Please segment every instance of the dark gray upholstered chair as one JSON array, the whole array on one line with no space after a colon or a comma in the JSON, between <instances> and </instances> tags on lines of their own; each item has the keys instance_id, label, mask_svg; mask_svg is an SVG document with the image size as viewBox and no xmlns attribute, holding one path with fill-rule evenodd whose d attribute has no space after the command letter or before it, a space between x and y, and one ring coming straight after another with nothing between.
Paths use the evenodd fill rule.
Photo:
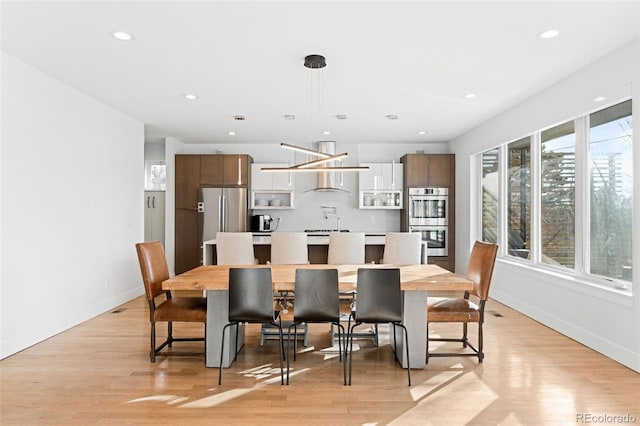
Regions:
<instances>
[{"instance_id":1,"label":"dark gray upholstered chair","mask_svg":"<svg viewBox=\"0 0 640 426\"><path fill-rule=\"evenodd\" d=\"M476 241L471 253L467 270L466 277L474 282L474 289L464 293L464 297L439 299L427 305L427 353L426 362L428 363L429 357L463 356L477 356L480 363L484 359L483 345L483 333L484 311L485 305L488 295L498 247L496 244L487 243ZM436 322L460 322L463 326L463 334L461 338L429 338L429 324ZM472 352L429 352L429 341L461 342L464 348L469 348ZM468 340L467 331L469 322L478 323L478 348L474 347ZM469 299L471 295L478 300L478 305Z\"/></svg>"},{"instance_id":2,"label":"dark gray upholstered chair","mask_svg":"<svg viewBox=\"0 0 640 426\"><path fill-rule=\"evenodd\" d=\"M289 382L291 330L296 335L296 329L298 325L312 323L330 323L338 327L338 339L339 357L342 362L342 341L346 331L340 322L339 294L337 269L297 269L295 277L295 297L294 318L288 329L287 352L287 386ZM346 362L343 366L343 379L346 386ZM294 361L296 358L296 340L294 337Z\"/></svg>"},{"instance_id":3,"label":"dark gray upholstered chair","mask_svg":"<svg viewBox=\"0 0 640 426\"><path fill-rule=\"evenodd\" d=\"M206 336L206 326L207 306L205 297L173 297L170 291L162 290L162 281L169 279L169 272L163 247L160 240L136 244L136 249L148 303L151 326L150 351L150 362L155 362L156 356L161 355L161 351L165 346L172 347L172 342L199 341L204 341L205 337L181 338L173 338L173 322L199 322L205 325L204 335ZM167 322L167 338L163 343L156 347L156 322ZM162 355L201 356L205 355L204 349L202 352L163 352ZM158 304L155 303L161 295L166 298Z\"/></svg>"},{"instance_id":4,"label":"dark gray upholstered chair","mask_svg":"<svg viewBox=\"0 0 640 426\"><path fill-rule=\"evenodd\" d=\"M377 324L390 323L394 333L394 353L397 360L396 327L400 327L404 330L405 336L404 345L406 349L408 382L411 387L411 381L409 357L408 334L406 327L402 323L402 301L400 281L400 268L360 268L357 272L357 309L352 311L353 323L349 327L348 335L349 345L349 377L348 384L351 385L353 340L352 334L355 327L363 323Z\"/></svg>"},{"instance_id":5,"label":"dark gray upholstered chair","mask_svg":"<svg viewBox=\"0 0 640 426\"><path fill-rule=\"evenodd\" d=\"M222 365L224 350L224 339L227 328L233 325L237 326L241 323L266 323L274 325L279 331L279 343L281 384L284 384L283 357L283 339L281 321L279 316L276 320L276 314L274 310L272 277L270 268L229 268L229 306L228 323L223 327L219 376L219 385L221 384L222 372ZM236 333L234 356L233 363L237 356L238 333Z\"/></svg>"}]
</instances>

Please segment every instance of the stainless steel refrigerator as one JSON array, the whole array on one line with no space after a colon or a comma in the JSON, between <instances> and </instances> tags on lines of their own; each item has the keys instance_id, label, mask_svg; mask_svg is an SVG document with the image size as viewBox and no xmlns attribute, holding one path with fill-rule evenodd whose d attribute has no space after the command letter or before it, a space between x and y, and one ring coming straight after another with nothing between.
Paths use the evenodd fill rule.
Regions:
<instances>
[{"instance_id":1,"label":"stainless steel refrigerator","mask_svg":"<svg viewBox=\"0 0 640 426\"><path fill-rule=\"evenodd\" d=\"M247 196L248 192L246 188L201 188L198 205L198 210L200 216L202 235L202 241L216 239L216 232L243 232L247 231L248 221L248 200Z\"/></svg>"}]
</instances>

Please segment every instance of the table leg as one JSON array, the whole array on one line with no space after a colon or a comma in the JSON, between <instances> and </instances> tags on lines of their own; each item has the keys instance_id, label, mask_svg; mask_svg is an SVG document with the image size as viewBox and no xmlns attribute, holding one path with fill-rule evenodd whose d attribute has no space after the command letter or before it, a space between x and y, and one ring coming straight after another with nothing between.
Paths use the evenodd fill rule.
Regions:
<instances>
[{"instance_id":1,"label":"table leg","mask_svg":"<svg viewBox=\"0 0 640 426\"><path fill-rule=\"evenodd\" d=\"M220 356L222 332L223 327L228 321L228 290L207 290L207 324L206 328L207 332L206 339L206 367L219 367L220 363ZM234 352L236 327L229 327L225 337L224 349L224 354L222 364L223 367L229 367L235 356ZM245 327L242 323L238 328L238 346L237 350L240 351L244 343Z\"/></svg>"},{"instance_id":2,"label":"table leg","mask_svg":"<svg viewBox=\"0 0 640 426\"><path fill-rule=\"evenodd\" d=\"M408 333L410 363L412 369L422 369L425 367L426 355L426 323L427 291L402 291L403 317L403 323L407 329ZM397 346L397 357L400 361L403 368L407 368L406 351L403 331L399 326L396 330ZM393 328L389 329L390 342L393 349Z\"/></svg>"}]
</instances>

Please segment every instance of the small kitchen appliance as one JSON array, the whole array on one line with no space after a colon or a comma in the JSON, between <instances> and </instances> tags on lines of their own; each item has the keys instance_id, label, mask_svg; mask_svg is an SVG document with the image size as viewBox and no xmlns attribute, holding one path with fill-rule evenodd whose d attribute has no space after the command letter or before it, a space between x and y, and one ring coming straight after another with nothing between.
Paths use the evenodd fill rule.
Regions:
<instances>
[{"instance_id":1,"label":"small kitchen appliance","mask_svg":"<svg viewBox=\"0 0 640 426\"><path fill-rule=\"evenodd\" d=\"M253 215L251 222L251 230L254 232L272 232L272 224L273 220L270 215Z\"/></svg>"}]
</instances>

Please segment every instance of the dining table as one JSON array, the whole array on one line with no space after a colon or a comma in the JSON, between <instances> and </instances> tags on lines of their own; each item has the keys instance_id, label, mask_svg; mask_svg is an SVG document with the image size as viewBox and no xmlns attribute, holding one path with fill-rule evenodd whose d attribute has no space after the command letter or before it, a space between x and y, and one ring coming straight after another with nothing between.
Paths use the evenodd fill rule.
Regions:
<instances>
[{"instance_id":1,"label":"dining table","mask_svg":"<svg viewBox=\"0 0 640 426\"><path fill-rule=\"evenodd\" d=\"M426 366L427 334L426 324L427 301L428 292L455 291L465 291L473 289L473 282L465 277L432 264L397 265L381 264L334 265L330 264L300 264L296 265L203 265L164 281L161 287L165 290L201 290L205 292L207 301L206 344L206 367L220 367L220 360L222 329L228 321L228 289L230 268L271 268L274 292L293 292L295 287L295 269L338 269L339 290L343 292L357 291L357 269L362 268L399 268L401 277L403 323L408 331L409 356L411 368L422 369ZM225 349L222 359L222 367L228 367L235 357L234 349L237 332L238 343L237 348L238 352L244 343L244 326L240 325L234 332L226 334ZM402 333L398 333L397 348L397 358L405 369L407 366L405 343L401 337Z\"/></svg>"}]
</instances>

